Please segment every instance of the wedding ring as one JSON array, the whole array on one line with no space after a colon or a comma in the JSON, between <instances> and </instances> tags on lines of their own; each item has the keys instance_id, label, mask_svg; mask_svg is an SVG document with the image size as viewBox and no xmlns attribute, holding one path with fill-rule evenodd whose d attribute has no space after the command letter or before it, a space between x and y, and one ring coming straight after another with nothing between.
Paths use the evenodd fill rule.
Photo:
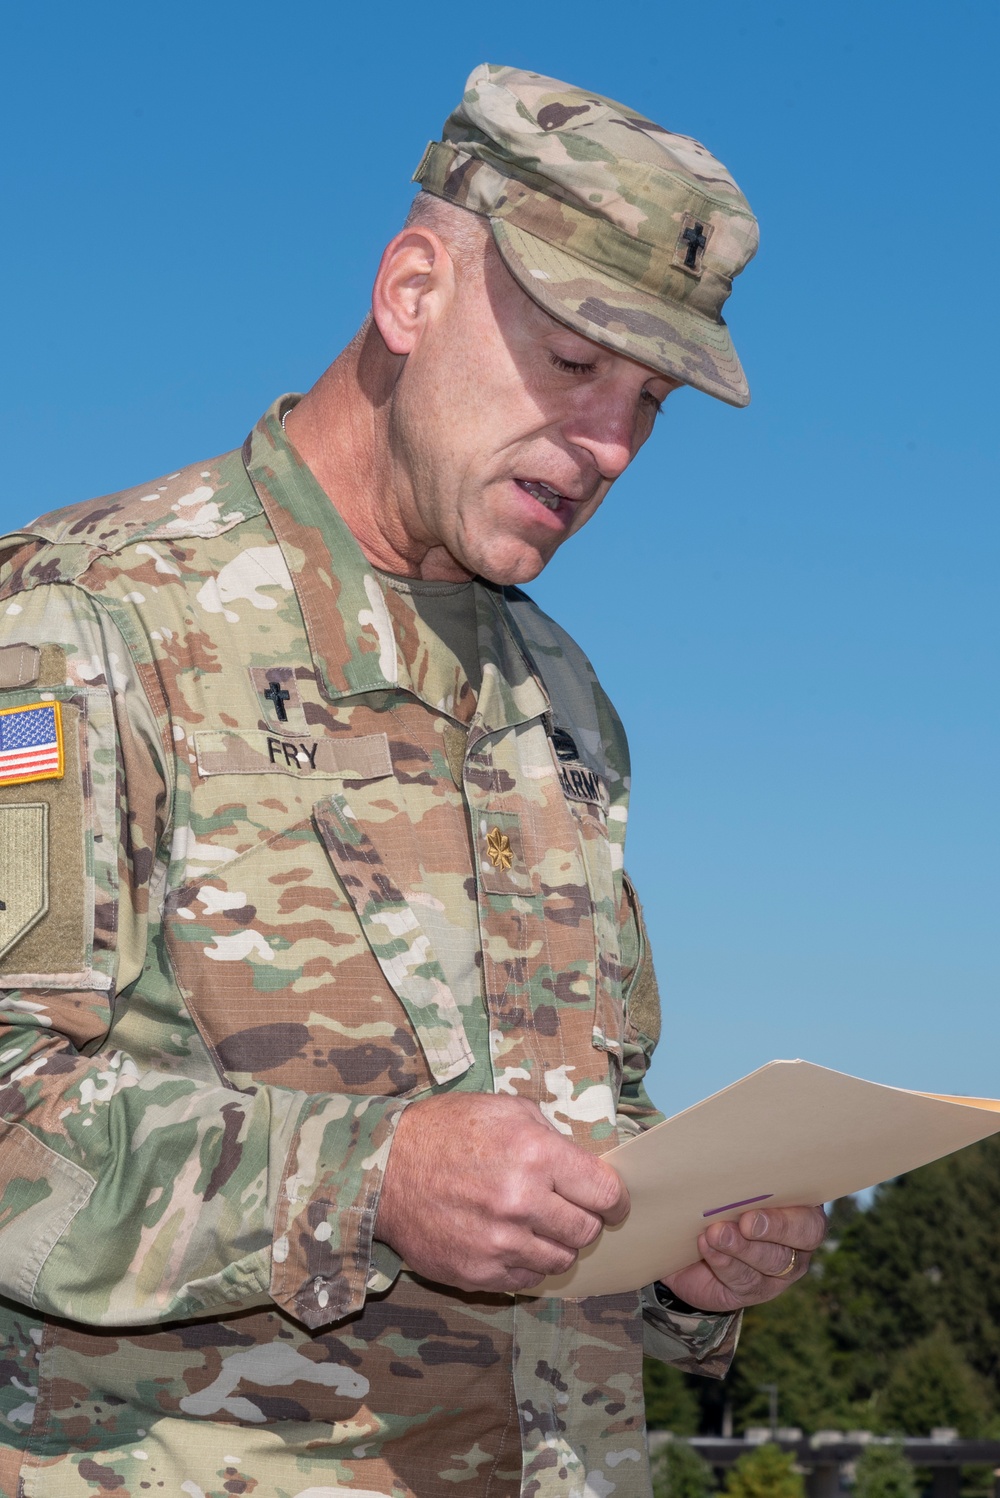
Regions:
<instances>
[{"instance_id":1,"label":"wedding ring","mask_svg":"<svg viewBox=\"0 0 1000 1498\"><path fill-rule=\"evenodd\" d=\"M791 1274L796 1268L798 1257L798 1250L792 1247L790 1261L784 1269L777 1274L773 1274L769 1277L776 1278L784 1278Z\"/></svg>"}]
</instances>

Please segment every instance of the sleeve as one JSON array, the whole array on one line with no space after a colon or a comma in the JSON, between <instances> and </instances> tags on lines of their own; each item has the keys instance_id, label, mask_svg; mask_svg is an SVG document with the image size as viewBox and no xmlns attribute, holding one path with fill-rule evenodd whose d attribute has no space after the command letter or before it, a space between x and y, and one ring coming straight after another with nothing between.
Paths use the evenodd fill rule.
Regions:
<instances>
[{"instance_id":1,"label":"sleeve","mask_svg":"<svg viewBox=\"0 0 1000 1498\"><path fill-rule=\"evenodd\" d=\"M392 1252L372 1242L372 1231L392 1133L404 1103L401 1099L306 1093L261 1085L242 1093L223 1083L204 1059L186 1057L166 1028L160 1051L141 1065L113 1039L120 1020L155 1026L150 976L166 965L157 931L169 865L171 784L170 725L152 667L143 662L138 624L78 588L54 582L0 601L0 710L20 733L26 709L54 704L63 735L59 773L25 777L0 747L0 1172L0 1293L37 1310L94 1326L141 1325L276 1303L310 1328L328 1324L359 1310L369 1289L386 1289L400 1266Z\"/></svg>"},{"instance_id":2,"label":"sleeve","mask_svg":"<svg viewBox=\"0 0 1000 1498\"><path fill-rule=\"evenodd\" d=\"M663 1121L664 1116L651 1101L645 1087L645 1077L660 1037L661 1015L659 990L641 906L627 872L623 877L623 888L619 917L624 1019L622 1087L619 1102L619 1124L624 1123L625 1132L633 1133Z\"/></svg>"},{"instance_id":3,"label":"sleeve","mask_svg":"<svg viewBox=\"0 0 1000 1498\"><path fill-rule=\"evenodd\" d=\"M695 1311L691 1314L684 1314L675 1309L667 1309L659 1305L654 1290L651 1285L642 1291L643 1325L643 1350L645 1355L677 1367L684 1372L719 1379L724 1378L730 1367L738 1342L743 1313L715 1314Z\"/></svg>"},{"instance_id":4,"label":"sleeve","mask_svg":"<svg viewBox=\"0 0 1000 1498\"><path fill-rule=\"evenodd\" d=\"M661 1032L660 998L642 908L627 874L623 876L623 893L619 920L623 970L623 1003L625 1012L622 1089L619 1104L619 1125L623 1132L635 1133L662 1121L664 1115L652 1104L645 1087L645 1077ZM741 1313L715 1314L694 1310L689 1314L661 1305L652 1284L642 1291L644 1354L688 1372L721 1379L727 1372L737 1345L741 1324Z\"/></svg>"}]
</instances>

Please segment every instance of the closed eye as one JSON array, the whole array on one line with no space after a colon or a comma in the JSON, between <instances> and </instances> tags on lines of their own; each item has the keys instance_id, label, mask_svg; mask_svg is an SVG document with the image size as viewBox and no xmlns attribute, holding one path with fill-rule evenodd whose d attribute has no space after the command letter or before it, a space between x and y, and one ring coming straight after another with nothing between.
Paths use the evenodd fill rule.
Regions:
<instances>
[{"instance_id":1,"label":"closed eye","mask_svg":"<svg viewBox=\"0 0 1000 1498\"><path fill-rule=\"evenodd\" d=\"M582 373L592 373L597 366L593 363L583 363L566 360L553 353L549 356L554 367L564 372L577 374Z\"/></svg>"}]
</instances>

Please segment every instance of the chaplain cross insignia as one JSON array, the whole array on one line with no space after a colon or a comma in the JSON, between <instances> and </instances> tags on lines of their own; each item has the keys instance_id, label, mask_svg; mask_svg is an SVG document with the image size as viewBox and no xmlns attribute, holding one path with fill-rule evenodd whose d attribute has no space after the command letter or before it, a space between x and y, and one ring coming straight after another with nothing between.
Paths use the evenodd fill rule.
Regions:
<instances>
[{"instance_id":1,"label":"chaplain cross insignia","mask_svg":"<svg viewBox=\"0 0 1000 1498\"><path fill-rule=\"evenodd\" d=\"M287 713L284 703L289 700L290 694L288 690L282 688L277 681L271 680L267 691L263 692L264 697L274 705L278 719L282 722L287 721Z\"/></svg>"},{"instance_id":2,"label":"chaplain cross insignia","mask_svg":"<svg viewBox=\"0 0 1000 1498\"><path fill-rule=\"evenodd\" d=\"M513 853L508 836L495 826L487 833L487 854L493 866L502 871L508 871L513 865Z\"/></svg>"},{"instance_id":3,"label":"chaplain cross insignia","mask_svg":"<svg viewBox=\"0 0 1000 1498\"><path fill-rule=\"evenodd\" d=\"M704 250L708 240L704 232L704 225L700 222L696 222L684 229L681 238L688 246L684 261L684 267L693 270L698 268L698 259L699 251Z\"/></svg>"}]
</instances>

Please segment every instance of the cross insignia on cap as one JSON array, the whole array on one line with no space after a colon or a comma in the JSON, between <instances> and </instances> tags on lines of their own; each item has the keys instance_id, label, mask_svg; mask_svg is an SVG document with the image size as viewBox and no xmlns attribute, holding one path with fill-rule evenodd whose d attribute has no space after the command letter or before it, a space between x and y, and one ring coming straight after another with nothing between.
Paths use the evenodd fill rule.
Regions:
<instances>
[{"instance_id":1,"label":"cross insignia on cap","mask_svg":"<svg viewBox=\"0 0 1000 1498\"><path fill-rule=\"evenodd\" d=\"M692 269L698 269L699 253L704 250L707 243L703 224L697 221L692 225L687 226L682 233L681 238L687 245L687 250L683 261L685 268Z\"/></svg>"},{"instance_id":2,"label":"cross insignia on cap","mask_svg":"<svg viewBox=\"0 0 1000 1498\"><path fill-rule=\"evenodd\" d=\"M714 225L689 211L683 215L673 256L673 264L696 278L700 278L704 268L703 264L706 247L714 232Z\"/></svg>"}]
</instances>

